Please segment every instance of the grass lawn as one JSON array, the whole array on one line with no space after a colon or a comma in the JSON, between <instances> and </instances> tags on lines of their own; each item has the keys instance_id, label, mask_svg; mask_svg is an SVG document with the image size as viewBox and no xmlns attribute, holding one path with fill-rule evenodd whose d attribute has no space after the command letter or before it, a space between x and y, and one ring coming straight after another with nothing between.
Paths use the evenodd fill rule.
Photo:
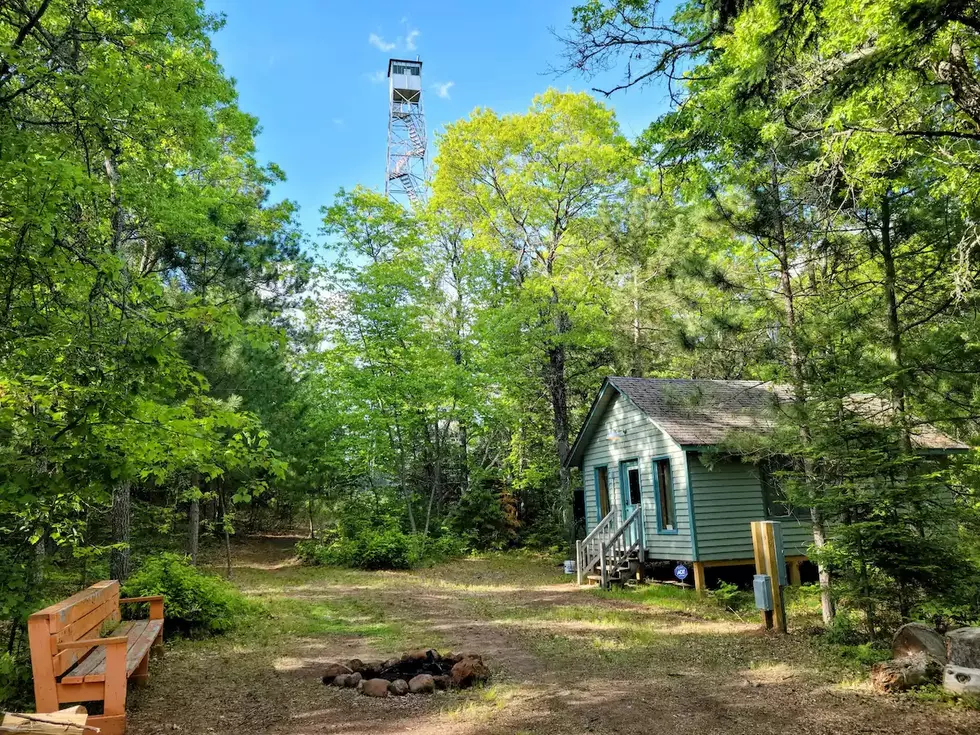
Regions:
<instances>
[{"instance_id":1,"label":"grass lawn","mask_svg":"<svg viewBox=\"0 0 980 735\"><path fill-rule=\"evenodd\" d=\"M603 592L576 588L552 563L531 556L505 555L463 560L411 572L365 572L297 566L287 540L251 540L236 549L234 581L255 603L255 612L235 632L219 638L172 643L166 658L151 667L151 683L132 698L130 735L180 731L188 735L260 733L653 733L833 733L975 733L980 731L980 713L923 697L875 697L864 682L867 668L820 645L799 629L810 622L800 614L789 637L765 635L754 615L739 617L674 586L651 586L638 591ZM495 674L491 686L471 691L376 700L320 684L323 663L351 658L380 659L420 646L481 653Z\"/></svg>"}]
</instances>

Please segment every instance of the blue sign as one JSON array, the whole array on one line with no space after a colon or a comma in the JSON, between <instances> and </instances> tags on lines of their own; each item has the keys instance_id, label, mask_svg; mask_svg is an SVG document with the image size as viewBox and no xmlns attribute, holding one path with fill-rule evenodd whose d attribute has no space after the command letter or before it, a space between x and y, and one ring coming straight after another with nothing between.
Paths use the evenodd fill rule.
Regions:
<instances>
[{"instance_id":1,"label":"blue sign","mask_svg":"<svg viewBox=\"0 0 980 735\"><path fill-rule=\"evenodd\" d=\"M674 572L675 577L679 580L683 581L688 576L688 572L687 568L682 564L680 564L675 567Z\"/></svg>"}]
</instances>

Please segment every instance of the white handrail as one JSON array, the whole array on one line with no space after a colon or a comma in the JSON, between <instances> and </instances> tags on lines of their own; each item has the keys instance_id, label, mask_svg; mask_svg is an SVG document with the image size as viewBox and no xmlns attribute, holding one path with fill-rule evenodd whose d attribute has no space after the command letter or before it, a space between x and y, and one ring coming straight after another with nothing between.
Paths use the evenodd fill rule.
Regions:
<instances>
[{"instance_id":1,"label":"white handrail","mask_svg":"<svg viewBox=\"0 0 980 735\"><path fill-rule=\"evenodd\" d=\"M612 537L609 538L606 542L607 544L611 544L615 541L627 531L627 529L631 529L633 520L639 516L641 512L641 506L637 506L634 510L625 520Z\"/></svg>"},{"instance_id":2,"label":"white handrail","mask_svg":"<svg viewBox=\"0 0 980 735\"><path fill-rule=\"evenodd\" d=\"M611 510L584 539L577 543L577 568L578 584L583 583L585 573L590 570L601 557L603 542L609 531L617 514L617 510Z\"/></svg>"},{"instance_id":3,"label":"white handrail","mask_svg":"<svg viewBox=\"0 0 980 735\"><path fill-rule=\"evenodd\" d=\"M625 560L634 549L638 549L642 558L642 506L637 506L609 539L602 542L600 550L600 577L602 586L607 589L609 585L609 567L615 567ZM608 552L613 553L607 560ZM629 536L624 537L629 531Z\"/></svg>"},{"instance_id":4,"label":"white handrail","mask_svg":"<svg viewBox=\"0 0 980 735\"><path fill-rule=\"evenodd\" d=\"M601 532L604 531L606 526L611 525L613 519L617 513L616 509L610 511L582 541L583 545L585 545Z\"/></svg>"}]
</instances>

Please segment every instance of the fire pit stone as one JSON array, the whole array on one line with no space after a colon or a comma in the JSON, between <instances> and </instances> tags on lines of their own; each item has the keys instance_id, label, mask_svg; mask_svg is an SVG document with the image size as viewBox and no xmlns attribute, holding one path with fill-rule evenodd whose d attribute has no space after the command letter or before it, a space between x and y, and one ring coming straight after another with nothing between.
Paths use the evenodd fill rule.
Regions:
<instances>
[{"instance_id":1,"label":"fire pit stone","mask_svg":"<svg viewBox=\"0 0 980 735\"><path fill-rule=\"evenodd\" d=\"M382 662L365 662L355 658L344 663L329 663L325 669L321 680L327 685L356 688L367 696L384 697L390 695L402 696L408 693L428 693L453 687L464 688L484 682L490 677L490 671L483 662L482 655L471 653L448 653L442 656L434 649L418 649Z\"/></svg>"}]
</instances>

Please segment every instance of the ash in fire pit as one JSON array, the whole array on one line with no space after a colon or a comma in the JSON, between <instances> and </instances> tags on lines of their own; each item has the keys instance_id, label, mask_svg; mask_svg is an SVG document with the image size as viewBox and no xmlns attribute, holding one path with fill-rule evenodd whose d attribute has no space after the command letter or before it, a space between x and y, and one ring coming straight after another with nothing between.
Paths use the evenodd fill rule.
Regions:
<instances>
[{"instance_id":1,"label":"ash in fire pit","mask_svg":"<svg viewBox=\"0 0 980 735\"><path fill-rule=\"evenodd\" d=\"M448 653L443 656L433 649L409 652L400 657L381 662L363 662L358 659L328 665L322 677L323 684L357 689L366 695L375 697L400 696L407 694L433 693L436 689L463 688L487 681L490 674L480 655Z\"/></svg>"}]
</instances>

